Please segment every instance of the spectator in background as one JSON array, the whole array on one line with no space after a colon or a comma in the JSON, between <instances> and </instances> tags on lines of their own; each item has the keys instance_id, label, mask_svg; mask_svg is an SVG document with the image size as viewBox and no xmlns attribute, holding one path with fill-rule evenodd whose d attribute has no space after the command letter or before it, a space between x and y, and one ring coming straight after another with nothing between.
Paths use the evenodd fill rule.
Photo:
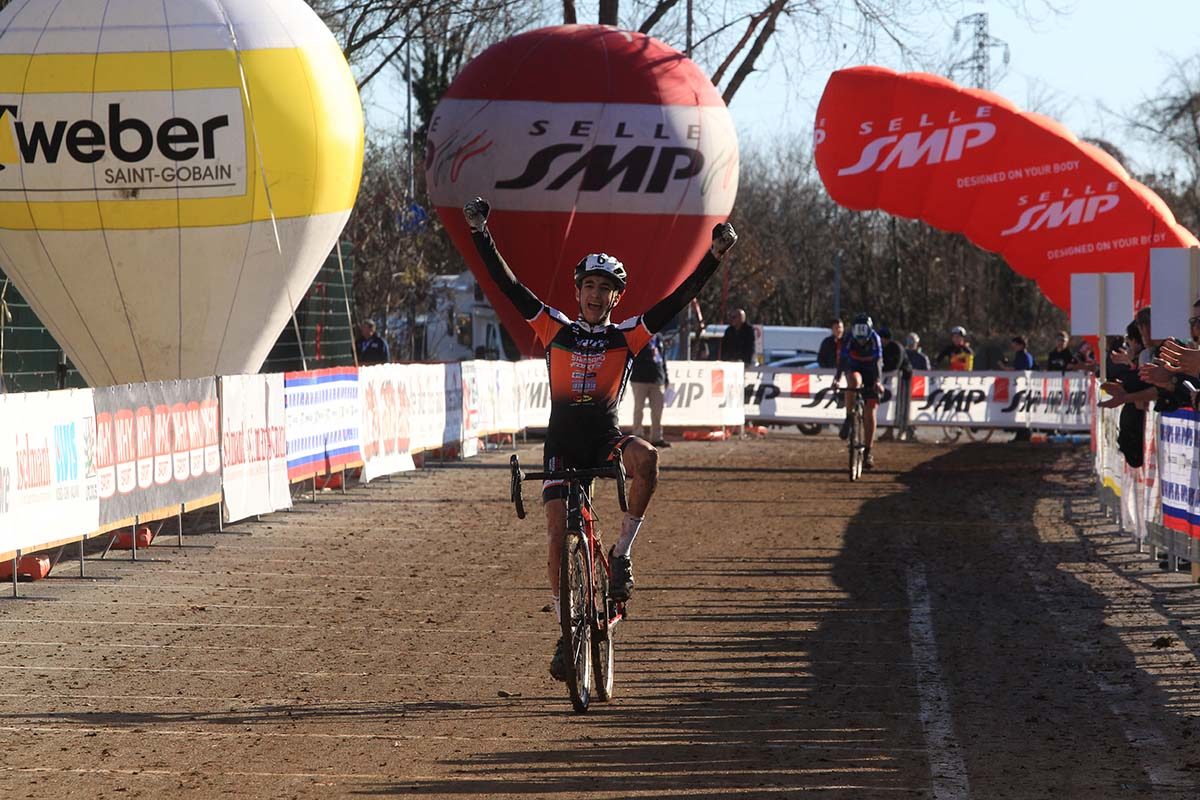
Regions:
<instances>
[{"instance_id":1,"label":"spectator in background","mask_svg":"<svg viewBox=\"0 0 1200 800\"><path fill-rule=\"evenodd\" d=\"M881 325L877 330L882 343L882 366L885 379L890 372L897 375L896 392L893 399L896 403L895 414L895 427L887 428L879 438L888 441L895 439L895 428L900 429L901 439L907 430L908 408L908 401L910 394L912 367L909 363L905 348L892 338L889 325Z\"/></svg>"},{"instance_id":2,"label":"spectator in background","mask_svg":"<svg viewBox=\"0 0 1200 800\"><path fill-rule=\"evenodd\" d=\"M831 334L822 341L819 347L817 361L820 368L830 369L836 368L838 357L844 343L844 322L839 318L832 318L828 324Z\"/></svg>"},{"instance_id":3,"label":"spectator in background","mask_svg":"<svg viewBox=\"0 0 1200 800\"><path fill-rule=\"evenodd\" d=\"M1050 351L1047 358L1046 365L1047 370L1052 371L1065 372L1070 366L1072 359L1072 354L1069 348L1069 334L1065 331L1059 331L1056 336L1055 343L1055 348Z\"/></svg>"},{"instance_id":4,"label":"spectator in background","mask_svg":"<svg viewBox=\"0 0 1200 800\"><path fill-rule=\"evenodd\" d=\"M929 359L922 351L920 345L920 336L914 332L910 332L906 337L906 356L910 364L914 370L925 371L929 370L930 366Z\"/></svg>"},{"instance_id":5,"label":"spectator in background","mask_svg":"<svg viewBox=\"0 0 1200 800\"><path fill-rule=\"evenodd\" d=\"M664 403L664 391L669 382L666 359L663 348L663 341L661 335L655 334L646 345L635 357L632 363L630 377L634 407L633 414L633 435L647 439L657 448L667 448L672 446L663 439L662 418ZM643 412L646 401L650 403L651 430L649 437L645 437L643 425Z\"/></svg>"},{"instance_id":6,"label":"spectator in background","mask_svg":"<svg viewBox=\"0 0 1200 800\"><path fill-rule=\"evenodd\" d=\"M1028 351L1026 339L1019 334L1011 338L1011 345L1014 352L1011 361L1006 358L1002 360L1001 368L1005 370L1026 371L1036 370L1037 366L1032 354Z\"/></svg>"},{"instance_id":7,"label":"spectator in background","mask_svg":"<svg viewBox=\"0 0 1200 800\"><path fill-rule=\"evenodd\" d=\"M1083 339L1072 357L1069 367L1071 369L1087 372L1098 372L1098 365L1095 354L1088 339Z\"/></svg>"},{"instance_id":8,"label":"spectator in background","mask_svg":"<svg viewBox=\"0 0 1200 800\"><path fill-rule=\"evenodd\" d=\"M753 366L755 354L755 338L753 328L747 324L746 312L742 309L737 309L731 315L730 322L723 335L721 345L720 360L727 361L741 361L748 366Z\"/></svg>"},{"instance_id":9,"label":"spectator in background","mask_svg":"<svg viewBox=\"0 0 1200 800\"><path fill-rule=\"evenodd\" d=\"M376 332L376 323L369 319L360 323L359 330L359 336L356 345L358 364L364 366L387 363L391 360L386 342Z\"/></svg>"},{"instance_id":10,"label":"spectator in background","mask_svg":"<svg viewBox=\"0 0 1200 800\"><path fill-rule=\"evenodd\" d=\"M950 329L951 343L939 353L935 360L936 364L940 366L943 361L948 359L948 366L951 371L973 371L974 355L973 351L966 337L966 330L961 326L955 326Z\"/></svg>"}]
</instances>

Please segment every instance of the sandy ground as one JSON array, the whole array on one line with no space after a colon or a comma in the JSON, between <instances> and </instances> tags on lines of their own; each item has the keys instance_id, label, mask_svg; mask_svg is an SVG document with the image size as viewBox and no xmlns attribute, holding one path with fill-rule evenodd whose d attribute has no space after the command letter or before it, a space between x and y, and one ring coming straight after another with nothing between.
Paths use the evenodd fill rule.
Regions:
<instances>
[{"instance_id":1,"label":"sandy ground","mask_svg":"<svg viewBox=\"0 0 1200 800\"><path fill-rule=\"evenodd\" d=\"M1043 445L880 444L880 469L853 485L844 477L845 449L833 436L805 437L776 431L767 440L677 444L664 454L661 486L635 552L636 589L629 622L618 629L616 698L579 716L546 670L556 634L544 585L544 537L537 514L519 523L507 502L507 451L410 474L215 533L201 524L179 549L166 533L133 564L126 553L88 562L84 580L68 557L46 581L22 587L23 599L1 601L0 788L8 798L183 797L501 797L1136 798L1200 796L1200 590L1181 575L1163 573L1098 514L1083 450ZM611 538L616 501L606 493L600 507ZM520 450L524 462L539 460L533 443Z\"/></svg>"}]
</instances>

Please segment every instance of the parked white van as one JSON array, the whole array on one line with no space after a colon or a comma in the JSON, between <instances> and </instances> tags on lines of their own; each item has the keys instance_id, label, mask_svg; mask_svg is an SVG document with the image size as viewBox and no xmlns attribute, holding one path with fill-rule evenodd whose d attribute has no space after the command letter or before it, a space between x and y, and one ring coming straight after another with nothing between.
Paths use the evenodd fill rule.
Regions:
<instances>
[{"instance_id":1,"label":"parked white van","mask_svg":"<svg viewBox=\"0 0 1200 800\"><path fill-rule=\"evenodd\" d=\"M826 327L808 327L761 325L754 325L756 362L760 364L768 364L778 360L802 357L810 354L815 362L821 343L831 333ZM708 344L709 359L715 359L719 351L721 339L728 326L723 324L706 325L700 339Z\"/></svg>"}]
</instances>

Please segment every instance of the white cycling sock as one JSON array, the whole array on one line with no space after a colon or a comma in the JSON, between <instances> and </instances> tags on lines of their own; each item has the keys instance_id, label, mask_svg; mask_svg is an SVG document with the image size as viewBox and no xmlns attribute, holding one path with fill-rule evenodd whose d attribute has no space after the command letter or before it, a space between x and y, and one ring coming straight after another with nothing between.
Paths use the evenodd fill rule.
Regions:
<instances>
[{"instance_id":1,"label":"white cycling sock","mask_svg":"<svg viewBox=\"0 0 1200 800\"><path fill-rule=\"evenodd\" d=\"M621 532L614 548L614 554L618 556L629 557L631 552L634 540L644 521L645 517L635 517L628 513L626 513L623 519Z\"/></svg>"}]
</instances>

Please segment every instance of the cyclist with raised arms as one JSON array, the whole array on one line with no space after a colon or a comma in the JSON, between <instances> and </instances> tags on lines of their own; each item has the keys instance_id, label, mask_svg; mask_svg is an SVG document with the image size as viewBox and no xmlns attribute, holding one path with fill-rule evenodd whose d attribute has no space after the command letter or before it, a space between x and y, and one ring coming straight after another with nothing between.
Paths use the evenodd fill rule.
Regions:
<instances>
[{"instance_id":1,"label":"cyclist with raised arms","mask_svg":"<svg viewBox=\"0 0 1200 800\"><path fill-rule=\"evenodd\" d=\"M881 338L874 329L871 317L863 312L854 317L849 337L845 339L838 361L833 383L835 389L839 387L841 375L845 374L847 379L845 398L846 419L839 434L842 439L847 439L856 392L861 392L865 407L864 422L865 448L863 466L868 469L875 467L872 452L876 428L875 412L882 393L881 384L883 348Z\"/></svg>"},{"instance_id":2,"label":"cyclist with raised arms","mask_svg":"<svg viewBox=\"0 0 1200 800\"><path fill-rule=\"evenodd\" d=\"M519 282L498 251L486 225L490 206L480 197L464 205L464 214L476 247L492 279L530 325L546 352L551 396L551 410L544 450L545 471L596 468L619 456L631 481L620 535L610 554L612 571L611 596L618 601L628 600L634 584L630 552L658 479L658 451L639 437L622 434L617 425L617 409L629 377L633 358L663 326L688 305L715 271L738 237L729 223L715 225L710 249L691 274L674 291L643 314L613 325L609 319L627 285L627 273L621 261L604 253L588 254L575 265L574 274L579 311L575 320L546 305ZM548 535L548 575L557 621L559 610L559 565L566 524L566 487L563 481L547 481L542 488ZM569 668L561 637L549 670L556 680L566 680Z\"/></svg>"}]
</instances>

